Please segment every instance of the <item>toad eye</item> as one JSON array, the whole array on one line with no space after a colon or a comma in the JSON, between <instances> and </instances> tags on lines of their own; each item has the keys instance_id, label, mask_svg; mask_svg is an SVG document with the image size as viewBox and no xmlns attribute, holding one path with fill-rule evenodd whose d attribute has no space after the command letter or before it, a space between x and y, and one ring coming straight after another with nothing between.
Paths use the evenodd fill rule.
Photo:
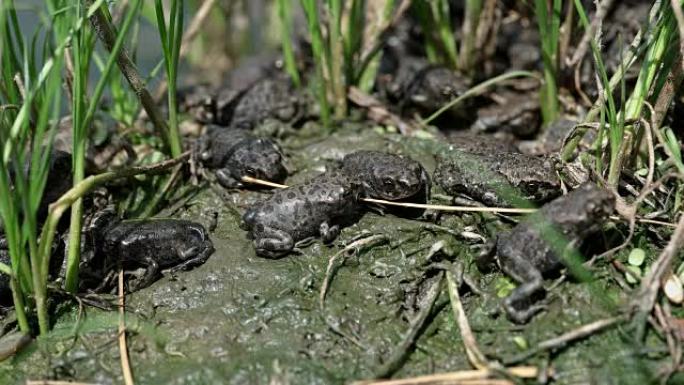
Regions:
<instances>
[{"instance_id":1,"label":"toad eye","mask_svg":"<svg viewBox=\"0 0 684 385\"><path fill-rule=\"evenodd\" d=\"M393 185L392 179L388 178L384 178L383 180L383 184L386 186L390 186Z\"/></svg>"},{"instance_id":2,"label":"toad eye","mask_svg":"<svg viewBox=\"0 0 684 385\"><path fill-rule=\"evenodd\" d=\"M256 174L256 170L254 168L250 167L249 167L244 171L250 176L255 176Z\"/></svg>"}]
</instances>

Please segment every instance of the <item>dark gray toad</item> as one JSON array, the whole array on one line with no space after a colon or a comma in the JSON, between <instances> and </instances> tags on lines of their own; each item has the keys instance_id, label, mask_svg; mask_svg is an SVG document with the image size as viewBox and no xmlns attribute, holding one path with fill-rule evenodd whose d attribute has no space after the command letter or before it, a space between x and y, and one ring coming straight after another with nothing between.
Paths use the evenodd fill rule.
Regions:
<instances>
[{"instance_id":1,"label":"dark gray toad","mask_svg":"<svg viewBox=\"0 0 684 385\"><path fill-rule=\"evenodd\" d=\"M293 123L304 115L306 104L304 97L296 88L289 78L285 76L272 76L261 79L239 94L234 96L229 93L220 93L217 102L217 123L234 127L246 129L251 129L267 119L275 119L281 121Z\"/></svg>"},{"instance_id":2,"label":"dark gray toad","mask_svg":"<svg viewBox=\"0 0 684 385\"><path fill-rule=\"evenodd\" d=\"M450 195L465 194L490 206L515 206L525 201L544 202L560 194L560 180L555 169L555 163L549 158L542 158L516 153L503 153L492 155L484 155L472 154L461 151L453 151L440 157L434 176L435 181Z\"/></svg>"},{"instance_id":3,"label":"dark gray toad","mask_svg":"<svg viewBox=\"0 0 684 385\"><path fill-rule=\"evenodd\" d=\"M533 297L543 291L543 277L547 274L557 271L564 266L564 261L559 252L575 249L590 235L600 230L603 224L614 209L615 199L612 193L594 184L585 184L577 189L547 204L520 223L509 232L499 235L491 251L481 257L477 264L483 266L491 263L493 256L502 271L520 284L504 301L504 308L511 320L520 323L526 322L543 307L533 304ZM556 241L561 243L552 246Z\"/></svg>"},{"instance_id":4,"label":"dark gray toad","mask_svg":"<svg viewBox=\"0 0 684 385\"><path fill-rule=\"evenodd\" d=\"M363 196L388 200L401 200L421 194L428 198L431 182L426 171L420 163L408 157L375 151L358 151L343 157L341 171L358 180L363 189Z\"/></svg>"},{"instance_id":5,"label":"dark gray toad","mask_svg":"<svg viewBox=\"0 0 684 385\"><path fill-rule=\"evenodd\" d=\"M327 244L336 238L344 224L352 220L358 210L357 201L361 187L344 173L339 171L331 171L318 176L303 184L276 191L270 198L249 208L243 216L242 227L249 232L254 244L257 255L270 258L278 258L292 251L297 243L319 235Z\"/></svg>"},{"instance_id":6,"label":"dark gray toad","mask_svg":"<svg viewBox=\"0 0 684 385\"><path fill-rule=\"evenodd\" d=\"M502 153L518 153L520 152L514 143L512 138L508 137L500 137L487 133L475 133L468 131L455 131L448 134L447 140L451 148L470 153L484 155L490 155Z\"/></svg>"},{"instance_id":7,"label":"dark gray toad","mask_svg":"<svg viewBox=\"0 0 684 385\"><path fill-rule=\"evenodd\" d=\"M469 88L469 80L457 72L449 68L441 66L429 65L416 73L414 77L405 85L403 92L403 98L402 103L404 107L413 106L424 112L432 113L462 94Z\"/></svg>"},{"instance_id":8,"label":"dark gray toad","mask_svg":"<svg viewBox=\"0 0 684 385\"><path fill-rule=\"evenodd\" d=\"M120 262L125 272L129 272L139 268L144 268L143 274L128 284L129 291L135 291L150 285L158 278L163 270L171 273L192 268L203 264L215 250L204 227L197 223L185 220L160 218L156 219L118 221L113 211L105 210L93 220L93 237L97 259L104 262L104 275L116 268Z\"/></svg>"},{"instance_id":9,"label":"dark gray toad","mask_svg":"<svg viewBox=\"0 0 684 385\"><path fill-rule=\"evenodd\" d=\"M235 188L242 187L241 178L247 176L279 183L283 181L287 175L282 152L277 144L269 139L256 137L248 131L240 129L210 125L200 143L199 158L206 167L216 170L215 174L220 184L227 188Z\"/></svg>"},{"instance_id":10,"label":"dark gray toad","mask_svg":"<svg viewBox=\"0 0 684 385\"><path fill-rule=\"evenodd\" d=\"M520 137L530 137L538 132L540 125L540 106L538 97L536 93L529 93L523 94L509 91L501 94L503 100L502 104L496 104L480 108L477 112L477 120L471 125L471 130L478 132L508 132Z\"/></svg>"},{"instance_id":11,"label":"dark gray toad","mask_svg":"<svg viewBox=\"0 0 684 385\"><path fill-rule=\"evenodd\" d=\"M377 86L381 94L385 96L391 104L398 104L402 113L409 114L416 112L430 114L465 92L469 88L470 80L453 69L443 66L432 64L423 57L418 57L406 52L389 48L384 53L377 82ZM450 110L451 114L460 115L463 109L462 105Z\"/></svg>"},{"instance_id":12,"label":"dark gray toad","mask_svg":"<svg viewBox=\"0 0 684 385\"><path fill-rule=\"evenodd\" d=\"M257 255L272 258L280 257L292 251L298 243L320 235L325 243L329 243L337 237L342 226L350 223L361 215L363 208L359 201L359 197L371 197L389 200L416 199L427 199L430 189L430 181L427 173L420 163L407 157L373 151L359 151L346 156L339 167L318 176L303 184L276 191L270 198L249 208L243 216L242 227L247 230L254 243Z\"/></svg>"},{"instance_id":13,"label":"dark gray toad","mask_svg":"<svg viewBox=\"0 0 684 385\"><path fill-rule=\"evenodd\" d=\"M235 80L217 89L205 86L194 87L179 94L180 110L190 115L196 120L200 122L245 129L251 129L268 119L272 119L293 124L307 115L309 111L305 94L297 90L287 76L264 73L259 77L242 81Z\"/></svg>"}]
</instances>

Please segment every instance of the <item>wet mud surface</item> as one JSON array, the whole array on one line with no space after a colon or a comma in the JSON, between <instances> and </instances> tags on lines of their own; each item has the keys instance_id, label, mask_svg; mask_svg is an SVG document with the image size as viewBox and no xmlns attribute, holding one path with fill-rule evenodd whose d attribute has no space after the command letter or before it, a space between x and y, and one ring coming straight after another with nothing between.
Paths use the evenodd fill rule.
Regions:
<instances>
[{"instance_id":1,"label":"wet mud surface","mask_svg":"<svg viewBox=\"0 0 684 385\"><path fill-rule=\"evenodd\" d=\"M513 223L491 214L443 214L437 223L369 212L357 223L343 229L339 238L329 247L317 241L279 260L256 257L251 241L239 227L240 216L249 204L266 197L268 190L225 190L218 186L204 188L172 217L193 220L208 226L217 213L218 223L210 236L216 250L206 263L190 271L168 275L146 288L128 296L126 311L129 351L137 384L330 384L374 377L383 364L395 353L411 325L429 284L440 268L464 267L465 274L483 291L478 295L464 285L461 291L466 312L482 350L487 356L505 361L529 347L594 320L614 315L611 303L624 303L626 295L606 273L589 284L567 280L551 290L546 299L547 309L524 327L508 322L499 305L515 285L498 271L482 275L472 263L487 238ZM0 377L7 379L2 383L22 383L27 379L59 378L106 384L122 383L116 330L118 312L68 306L59 309L53 331L16 357L0 364ZM422 163L431 174L435 170L435 140L423 139L398 140L399 135L347 126L326 139L302 136L285 139L283 146L294 174L285 181L291 185L317 174L353 149L380 150L409 155ZM557 383L644 383L651 368L633 357L636 352L624 330L616 327L547 357L555 369ZM406 351L405 362L393 376L403 377L471 368L444 289L413 347ZM337 254L344 256L337 265L322 308L319 295L330 258ZM373 236L380 240L353 253L342 250L357 239ZM659 344L653 344L652 358L665 357L668 351ZM444 251L432 256L429 249L440 241Z\"/></svg>"}]
</instances>

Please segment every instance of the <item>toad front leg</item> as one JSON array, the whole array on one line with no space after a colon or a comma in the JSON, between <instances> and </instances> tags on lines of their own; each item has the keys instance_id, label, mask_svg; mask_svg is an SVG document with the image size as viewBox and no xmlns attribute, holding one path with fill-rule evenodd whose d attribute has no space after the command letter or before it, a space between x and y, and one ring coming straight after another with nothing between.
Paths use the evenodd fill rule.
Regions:
<instances>
[{"instance_id":1,"label":"toad front leg","mask_svg":"<svg viewBox=\"0 0 684 385\"><path fill-rule=\"evenodd\" d=\"M499 265L504 272L520 284L504 301L504 308L509 318L516 323L525 323L537 313L543 309L544 305L534 305L534 296L543 290L543 278L541 272L531 263L519 254L507 254L499 251Z\"/></svg>"},{"instance_id":2,"label":"toad front leg","mask_svg":"<svg viewBox=\"0 0 684 385\"><path fill-rule=\"evenodd\" d=\"M257 255L269 258L278 258L290 252L294 247L295 243L291 235L282 230L267 227L255 237L254 244Z\"/></svg>"},{"instance_id":3,"label":"toad front leg","mask_svg":"<svg viewBox=\"0 0 684 385\"><path fill-rule=\"evenodd\" d=\"M319 233L324 243L330 243L337 238L340 232L340 225L331 225L326 222L322 222L319 228Z\"/></svg>"},{"instance_id":4,"label":"toad front leg","mask_svg":"<svg viewBox=\"0 0 684 385\"><path fill-rule=\"evenodd\" d=\"M232 173L228 169L222 168L224 169L218 169L215 173L217 179L220 185L221 185L225 188L234 189L243 187L243 183L239 180L233 177Z\"/></svg>"}]
</instances>

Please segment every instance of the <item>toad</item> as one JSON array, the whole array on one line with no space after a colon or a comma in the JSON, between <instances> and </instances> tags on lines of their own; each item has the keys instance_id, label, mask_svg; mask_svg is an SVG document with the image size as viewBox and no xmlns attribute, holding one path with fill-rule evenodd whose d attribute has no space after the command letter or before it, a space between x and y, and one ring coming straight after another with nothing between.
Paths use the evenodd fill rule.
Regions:
<instances>
[{"instance_id":1,"label":"toad","mask_svg":"<svg viewBox=\"0 0 684 385\"><path fill-rule=\"evenodd\" d=\"M425 198L428 197L431 183L428 174L420 163L408 157L376 151L358 151L347 155L343 158L340 170L346 173L352 178L356 178L363 189L363 196L380 199L391 200L400 200L415 196L422 192Z\"/></svg>"},{"instance_id":2,"label":"toad","mask_svg":"<svg viewBox=\"0 0 684 385\"><path fill-rule=\"evenodd\" d=\"M564 196L560 197L545 205L537 212L531 215L508 232L499 235L488 252L483 254L478 261L479 266L484 267L495 261L503 272L520 284L504 301L504 309L511 320L518 323L525 323L544 307L533 304L533 297L543 291L543 277L568 265L566 256L569 250L576 250L588 236L600 230L603 224L614 209L616 199L611 192L591 183L587 183Z\"/></svg>"},{"instance_id":3,"label":"toad","mask_svg":"<svg viewBox=\"0 0 684 385\"><path fill-rule=\"evenodd\" d=\"M143 269L142 275L129 283L128 290L134 291L148 286L158 279L162 271L172 273L183 270L188 270L204 263L215 250L204 227L197 223L185 220L164 218L158 218L139 220L119 220L113 210L107 209L98 214L93 220L92 227L96 259L104 263L104 275L110 272L120 263L125 272L129 272L139 268Z\"/></svg>"},{"instance_id":4,"label":"toad","mask_svg":"<svg viewBox=\"0 0 684 385\"><path fill-rule=\"evenodd\" d=\"M284 165L284 158L280 147L272 140L255 136L248 131L241 129L211 125L207 127L207 131L200 141L199 158L206 167L214 169L217 180L224 188L238 188L243 186L241 179L244 175L278 183L282 182L287 177L287 171Z\"/></svg>"},{"instance_id":5,"label":"toad","mask_svg":"<svg viewBox=\"0 0 684 385\"><path fill-rule=\"evenodd\" d=\"M471 130L478 132L504 132L511 133L518 137L528 138L533 136L538 132L541 122L540 109L540 105L537 93L532 92L528 93L521 93L508 91L501 93L501 102L478 109L476 121L471 126Z\"/></svg>"},{"instance_id":6,"label":"toad","mask_svg":"<svg viewBox=\"0 0 684 385\"><path fill-rule=\"evenodd\" d=\"M538 157L517 153L504 153L488 155L471 154L461 151L455 150L443 155L438 158L438 165L434 174L435 182L451 195L465 194L481 202L491 206L508 207L526 203L526 201L539 202L544 202L560 194L560 180L556 172L555 163L552 159Z\"/></svg>"},{"instance_id":7,"label":"toad","mask_svg":"<svg viewBox=\"0 0 684 385\"><path fill-rule=\"evenodd\" d=\"M338 170L333 170L320 175L302 184L275 191L270 198L251 207L243 214L241 227L249 232L254 244L257 255L270 258L281 257L293 250L295 246L315 236L320 236L324 243L330 243L337 237L343 225L353 219L358 212L358 198L362 187L345 173Z\"/></svg>"}]
</instances>

